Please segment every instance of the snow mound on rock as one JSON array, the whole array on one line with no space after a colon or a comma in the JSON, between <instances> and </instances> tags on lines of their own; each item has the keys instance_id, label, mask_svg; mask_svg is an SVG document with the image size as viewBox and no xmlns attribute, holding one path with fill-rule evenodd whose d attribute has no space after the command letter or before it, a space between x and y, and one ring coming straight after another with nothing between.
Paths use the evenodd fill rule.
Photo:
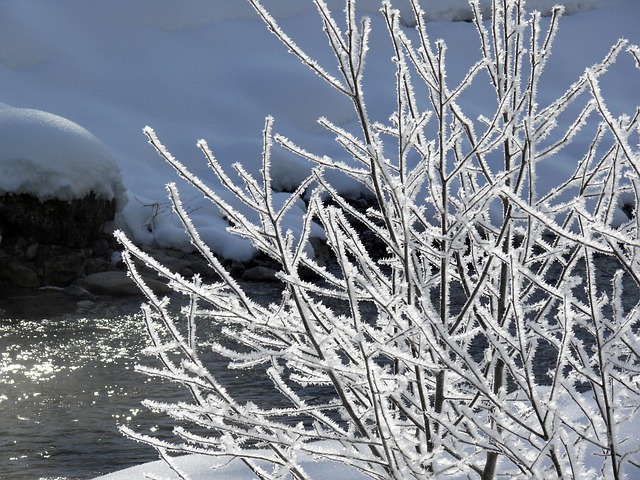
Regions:
<instances>
[{"instance_id":1,"label":"snow mound on rock","mask_svg":"<svg viewBox=\"0 0 640 480\"><path fill-rule=\"evenodd\" d=\"M2 104L0 110L0 194L29 194L41 200L57 199L65 201L82 198L92 192L99 198L116 201L119 210L126 204L126 195L119 166L105 145L86 129L67 119L47 112L31 109L15 108Z\"/></svg>"}]
</instances>

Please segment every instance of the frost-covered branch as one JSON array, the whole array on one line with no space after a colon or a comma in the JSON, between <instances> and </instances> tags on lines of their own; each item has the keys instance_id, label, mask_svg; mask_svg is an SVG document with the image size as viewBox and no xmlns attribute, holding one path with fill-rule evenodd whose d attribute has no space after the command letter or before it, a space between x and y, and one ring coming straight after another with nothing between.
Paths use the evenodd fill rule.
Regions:
<instances>
[{"instance_id":1,"label":"frost-covered branch","mask_svg":"<svg viewBox=\"0 0 640 480\"><path fill-rule=\"evenodd\" d=\"M625 47L637 62L639 49L620 41L558 98L541 107L539 87L560 24L561 8L554 9L545 31L537 13L529 15L522 0L492 0L491 19L483 19L479 1L470 1L481 54L457 85L449 85L445 42L431 40L419 0L411 0L417 28L407 30L390 2L382 2L381 13L393 50L395 112L385 122L370 117L363 79L373 21L359 19L355 0L346 0L343 25L322 0L315 1L340 77L335 79L290 38L257 0L249 0L270 30L298 58L342 94L352 107L359 126L351 129L321 118L319 122L343 149L343 157L332 158L307 150L273 131L273 118L265 121L260 179L238 164L233 179L202 140L197 144L221 185L238 204L226 199L172 156L149 128L145 131L154 149L185 179L221 210L233 233L250 240L255 248L278 264L282 295L267 305L258 304L200 238L172 183L169 196L195 247L220 277L210 285L172 273L119 234L132 276L149 300L143 311L152 346L146 351L158 359L160 367L138 367L141 372L185 385L193 400L171 403L147 401L146 405L180 422L170 442L124 429L125 434L154 446L170 462L169 452L197 453L241 459L258 478L308 478L303 458L337 461L372 478L620 478L640 472L638 435L625 429L624 418L638 415L640 400L640 245L636 209L640 184L638 139L640 110L615 118L598 83ZM275 142L316 166L293 193L277 202L271 188L274 172L270 154ZM251 401L227 389L205 361L212 352L231 368L262 375L272 387L270 404ZM567 176L546 192L537 184L542 160L566 161L559 154L570 145L585 149ZM178 313L146 287L133 258L156 271L186 301ZM370 203L359 209L329 182L327 172L337 172L358 181ZM493 91L492 106L479 116L471 114L466 96L482 81ZM312 255L311 236L319 225L333 258L323 266ZM295 234L284 226L298 200L305 199L306 211ZM576 138L591 128L595 134L582 148Z\"/></svg>"}]
</instances>

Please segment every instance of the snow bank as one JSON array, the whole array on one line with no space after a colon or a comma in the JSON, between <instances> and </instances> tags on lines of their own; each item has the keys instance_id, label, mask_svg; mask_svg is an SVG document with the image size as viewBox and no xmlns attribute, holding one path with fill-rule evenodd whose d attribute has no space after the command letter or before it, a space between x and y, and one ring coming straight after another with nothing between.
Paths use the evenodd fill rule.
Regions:
<instances>
[{"instance_id":1,"label":"snow bank","mask_svg":"<svg viewBox=\"0 0 640 480\"><path fill-rule=\"evenodd\" d=\"M242 20L255 20L255 13L247 1L207 0L190 0L186 9L184 3L167 0L153 0L152 4L143 1L133 2L117 2L119 7L108 16L126 24L136 24L168 32L181 32L199 29L224 22ZM468 20L470 16L469 0L420 0L428 21L453 21ZM613 3L617 0L567 0L560 2L553 0L528 0L526 8L547 13L558 3L564 4L567 14ZM298 0L262 0L263 5L268 8L273 16L280 19L288 18L303 13L315 12L315 7L311 1L305 2ZM377 15L380 11L382 0L358 0L357 5L358 10L364 13ZM38 59L42 58L46 49L38 48L44 52L39 55L21 50L23 59L15 64L24 66L38 63ZM392 0L393 7L399 9L408 19L413 16L410 0ZM338 12L344 10L344 0L325 0L326 4L334 11ZM488 11L492 0L480 0L480 6ZM16 47L4 46L7 51L16 51ZM35 39L29 37L29 44L36 45ZM15 28L8 31L15 33Z\"/></svg>"},{"instance_id":2,"label":"snow bank","mask_svg":"<svg viewBox=\"0 0 640 480\"><path fill-rule=\"evenodd\" d=\"M104 141L120 169L130 202L119 217L120 226L141 243L190 249L180 223L172 216L164 185L176 180L189 210L197 217L196 224L215 250L228 258L243 259L253 251L245 242L226 233L227 222L181 182L148 145L141 129L149 124L178 160L216 188L212 173L195 146L198 139L205 138L219 160L229 165L238 161L256 175L260 167L261 133L266 115L275 116L275 129L310 151L343 160L345 153L315 121L323 116L346 128L357 128L351 105L303 66L270 34L246 0L156 0L66 1L31 0L3 4L0 27L0 102L51 112L77 122ZM563 18L552 58L544 75L541 102L559 96L586 68L600 60L618 37L627 37L632 43L640 43L640 1L628 0L528 0L528 8L546 11L555 3L565 3L568 13L581 12ZM472 24L449 21L469 18L468 0L422 0L432 39L444 38L449 47L449 78L458 80L478 57L477 34ZM369 111L374 120L386 122L394 108L393 73L388 35L379 11L381 0L358 0L359 14L372 16L373 31L365 81ZM33 170L1 168L2 182L37 192L40 197L58 195L65 198L85 191L92 182L105 195L118 195L119 183L110 184L115 174L85 168L66 186L56 179L57 165L39 166ZM336 64L311 1L289 0L263 0L263 4L281 21L283 29L329 70ZM635 66L628 60L608 74L602 88L614 115L638 103ZM305 162L280 149L274 149L272 161L276 189L290 189L309 171ZM538 188L545 189L573 167L583 153L576 148L546 167ZM21 132L21 140L36 159L48 146ZM336 177L334 187L357 196L359 186ZM470 114L486 113L481 94L473 98ZM409 0L392 0L410 24ZM345 0L327 0L339 17ZM94 152L102 150L85 139L79 142ZM18 139L8 132L8 143L17 146ZM70 159L58 156L64 170ZM49 141L65 137L49 132ZM485 8L491 0L480 0Z\"/></svg>"},{"instance_id":3,"label":"snow bank","mask_svg":"<svg viewBox=\"0 0 640 480\"><path fill-rule=\"evenodd\" d=\"M116 199L118 205L121 209L126 202L125 190L118 165L105 145L88 131L71 121L56 115L38 110L15 108L2 104L0 109L0 194L29 194L43 200L55 198L63 200L71 200L81 198L93 191L97 196L109 200Z\"/></svg>"},{"instance_id":4,"label":"snow bank","mask_svg":"<svg viewBox=\"0 0 640 480\"><path fill-rule=\"evenodd\" d=\"M150 198L137 195L130 195L130 201L119 216L119 227L125 231L136 244L151 245L158 248L172 248L188 252L193 250L189 237L168 202L159 203ZM199 197L191 197L183 200L192 220L197 227L200 238L208 245L210 249L225 258L237 260L243 262L251 259L255 254L255 250L249 241L228 232L229 223L210 202ZM296 236L301 234L302 216L307 212L303 200L298 199L291 208L290 212L283 218L282 226L285 231L289 230ZM275 207L283 205L290 195L286 193L273 193ZM319 226L315 224L312 228L312 236L323 238L324 234ZM250 219L257 222L257 218L250 215L254 212L247 212Z\"/></svg>"},{"instance_id":5,"label":"snow bank","mask_svg":"<svg viewBox=\"0 0 640 480\"><path fill-rule=\"evenodd\" d=\"M256 478L240 461L195 454L175 457L174 465L188 476L191 480L252 480ZM327 460L315 460L306 454L302 454L304 459L301 463L305 470L311 478L318 480L331 480L338 479L361 480L372 478L350 466ZM160 460L128 468L98 477L94 480L144 480L148 478L160 478L168 480L176 480L180 478L167 465L164 461ZM610 467L596 447L588 446L585 458L585 464L595 472L601 472L597 478L611 478L612 474ZM584 420L584 413L571 398L566 397L559 401L560 408L566 409L577 425ZM625 437L633 438L632 433L640 430L640 415L635 415L619 426L619 432L620 438ZM638 441L622 446L621 456L633 455L638 447ZM598 410L595 401L590 395L585 395L584 400L591 409ZM462 477L446 477L456 480ZM545 393L542 393L539 398L545 398ZM548 387L540 387L544 392Z\"/></svg>"},{"instance_id":6,"label":"snow bank","mask_svg":"<svg viewBox=\"0 0 640 480\"><path fill-rule=\"evenodd\" d=\"M149 245L159 248L171 248L188 252L194 249L182 224L173 211L168 201L159 202L151 198L138 195L130 195L130 200L125 208L118 217L118 228L124 230L134 243L141 245ZM200 198L191 198L186 201L186 207L193 221L198 227L198 231L202 240L208 245L210 249L223 257L241 261L248 261L255 255L255 251L249 241L235 236L228 232L229 224L215 208L207 201Z\"/></svg>"},{"instance_id":7,"label":"snow bank","mask_svg":"<svg viewBox=\"0 0 640 480\"><path fill-rule=\"evenodd\" d=\"M175 465L184 472L188 473L190 480L255 480L256 476L249 471L239 460L219 459L203 455L188 455L175 459ZM319 480L323 479L330 480L337 479L364 480L369 478L353 468L329 461L314 461L310 459L303 463L306 472L313 478ZM102 480L145 480L152 474L156 478L162 478L168 480L180 479L177 475L169 469L164 461L157 461L125 469L98 478Z\"/></svg>"}]
</instances>

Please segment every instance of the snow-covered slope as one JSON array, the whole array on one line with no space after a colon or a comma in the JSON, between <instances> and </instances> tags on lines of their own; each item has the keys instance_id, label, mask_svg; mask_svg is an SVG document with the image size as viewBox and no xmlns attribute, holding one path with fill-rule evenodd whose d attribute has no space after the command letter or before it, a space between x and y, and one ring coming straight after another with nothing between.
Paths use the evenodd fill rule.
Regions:
<instances>
[{"instance_id":1,"label":"snow-covered slope","mask_svg":"<svg viewBox=\"0 0 640 480\"><path fill-rule=\"evenodd\" d=\"M16 107L42 110L65 118L87 129L104 143L120 167L129 201L119 220L137 241L185 247L186 239L178 223L171 217L163 185L176 177L147 144L141 128L149 124L177 158L202 177L212 177L194 144L204 137L220 160L229 164L240 161L256 172L260 159L261 132L266 114L276 117L275 129L311 151L337 156L343 153L315 122L322 115L341 125L350 126L355 120L349 104L294 59L265 28L246 1L190 0L179 2L168 0L67 0L61 3L44 0L12 0L2 3L0 19L0 101ZM547 100L562 93L586 67L598 61L619 36L640 44L640 3L636 0L567 0L569 15L563 19L555 50L544 83ZM479 55L474 25L449 20L469 18L465 0L428 0L422 3L430 20L431 38L443 38L449 43L449 77L460 77ZM360 0L359 9L373 18L374 32L367 69L370 114L385 121L393 108L391 54L377 0ZM330 70L334 64L311 0L264 0L292 37ZM250 247L225 233L226 222L193 192L185 191L183 197L212 247L228 257L245 258L252 253ZM623 58L602 84L613 113L618 114L639 103L638 74L630 58ZM273 162L280 188L295 184L304 173L306 164L286 153L276 150ZM556 172L574 161L569 150L540 181L557 179ZM531 0L528 6L547 10L556 0ZM397 0L397 5L409 20L408 0ZM343 9L343 0L328 1L337 11ZM473 110L480 113L484 107L478 97Z\"/></svg>"}]
</instances>

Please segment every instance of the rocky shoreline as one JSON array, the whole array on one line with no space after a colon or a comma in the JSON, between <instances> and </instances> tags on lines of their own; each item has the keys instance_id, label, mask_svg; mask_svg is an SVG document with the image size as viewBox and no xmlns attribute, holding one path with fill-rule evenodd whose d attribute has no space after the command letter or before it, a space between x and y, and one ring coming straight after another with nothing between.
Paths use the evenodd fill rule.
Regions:
<instances>
[{"instance_id":1,"label":"rocky shoreline","mask_svg":"<svg viewBox=\"0 0 640 480\"><path fill-rule=\"evenodd\" d=\"M28 237L14 237L0 243L0 287L5 286L33 289L43 288L58 289L74 296L101 295L117 296L140 295L140 290L128 276L120 255L122 248L112 237L105 236L92 242L89 246L80 248L39 243ZM140 248L171 270L189 279L196 274L206 280L212 280L218 276L198 253L191 253L170 249L159 249L147 246ZM228 260L222 261L226 268L237 278L248 281L275 281L277 266L267 259L258 257L246 262ZM150 268L140 264L140 270L148 284L158 293L169 293L170 289Z\"/></svg>"},{"instance_id":2,"label":"rocky shoreline","mask_svg":"<svg viewBox=\"0 0 640 480\"><path fill-rule=\"evenodd\" d=\"M98 198L92 194L74 201L47 200L41 201L29 195L9 195L0 196L0 288L8 289L13 287L29 289L47 288L58 289L77 296L97 294L117 296L142 294L128 275L120 255L122 248L111 234L105 233L104 228L114 218L115 204ZM217 276L199 254L167 249L157 249L143 245L142 249L168 268L188 278L198 273L204 280ZM265 259L257 258L245 263L225 261L225 265L233 275L249 280L260 281L275 280L275 265ZM148 268L141 265L140 269L152 287L160 293L168 292L168 287Z\"/></svg>"},{"instance_id":3,"label":"rocky shoreline","mask_svg":"<svg viewBox=\"0 0 640 480\"><path fill-rule=\"evenodd\" d=\"M120 255L122 247L111 234L104 232L104 225L113 220L115 206L111 204L103 205L91 195L77 202L40 202L23 195L0 196L0 288L55 289L76 296L106 295L113 296L141 295L141 291L129 277ZM214 281L218 276L199 253L141 246L142 250L172 271L189 278L197 274L206 281ZM255 282L277 282L276 273L280 266L265 255L258 255L249 261L243 262L228 259L222 260L223 265L232 276L240 280ZM139 270L156 293L169 293L170 289L162 279L149 267L139 264ZM357 223L354 224L371 253L384 251L384 247L376 237ZM331 261L331 254L324 240L312 237L311 241L317 259L324 265ZM354 202L353 207L364 212L371 203L361 199Z\"/></svg>"}]
</instances>

